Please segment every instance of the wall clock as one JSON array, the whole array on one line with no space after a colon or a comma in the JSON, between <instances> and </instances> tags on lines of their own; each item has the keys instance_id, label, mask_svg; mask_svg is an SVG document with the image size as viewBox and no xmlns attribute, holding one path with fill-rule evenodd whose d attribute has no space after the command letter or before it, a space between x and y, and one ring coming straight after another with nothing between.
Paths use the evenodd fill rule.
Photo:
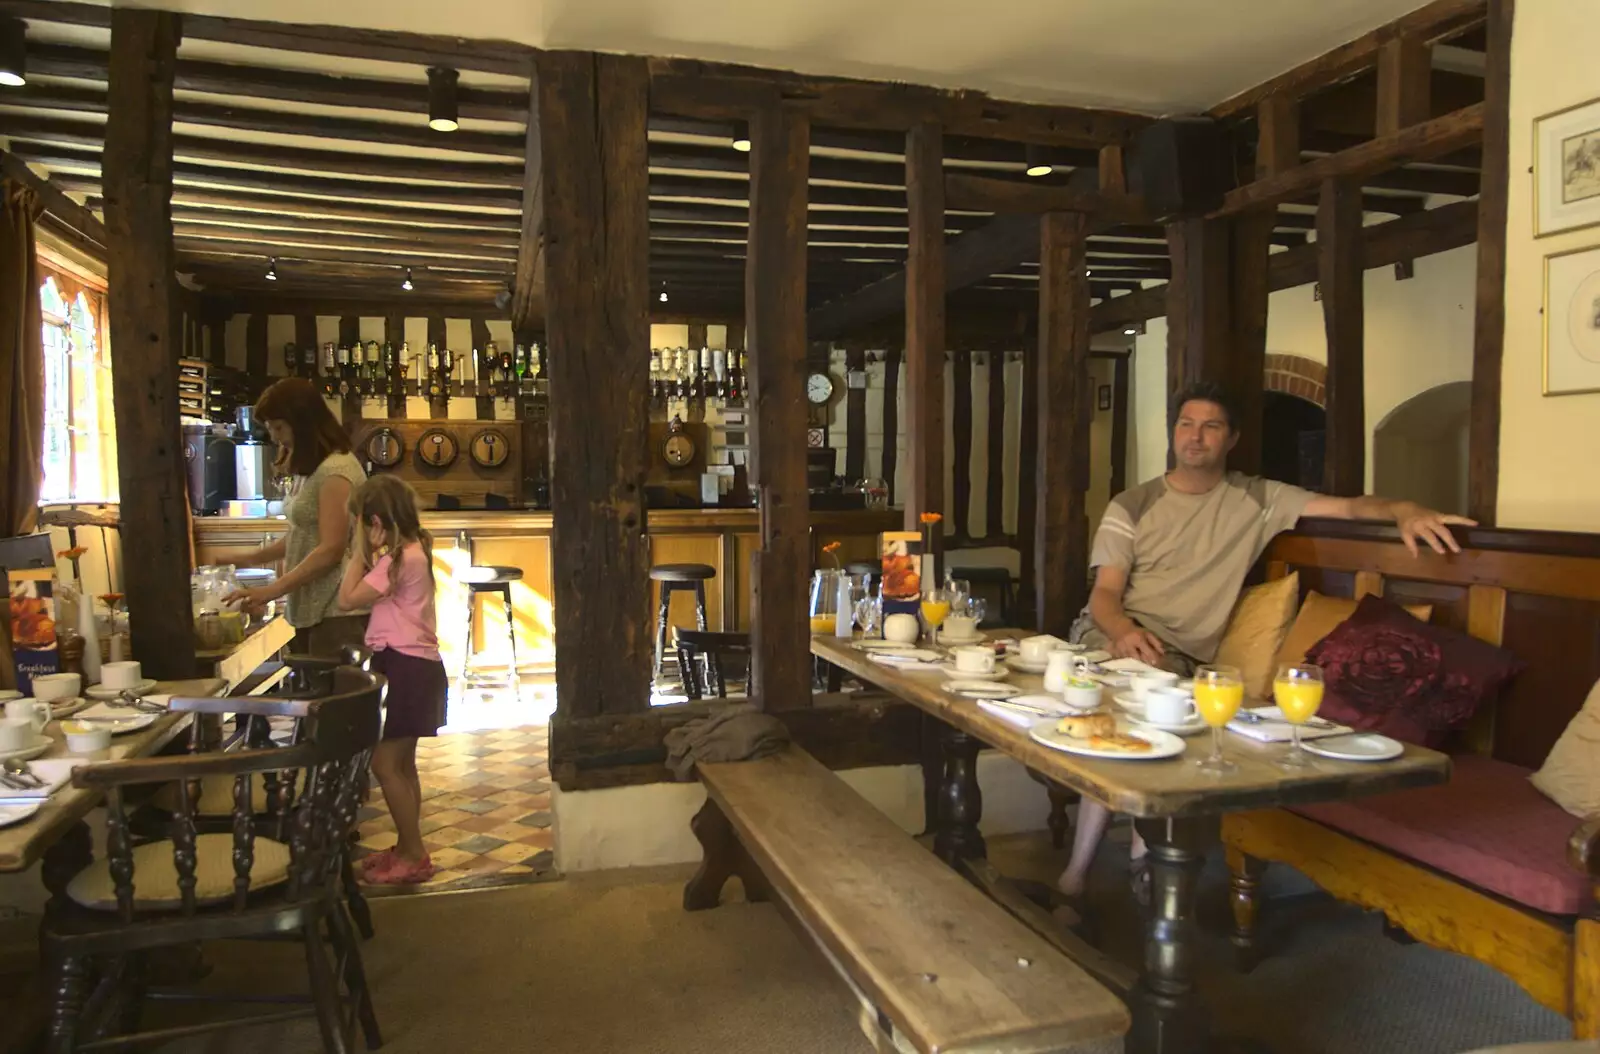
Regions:
<instances>
[{"instance_id":1,"label":"wall clock","mask_svg":"<svg viewBox=\"0 0 1600 1054\"><path fill-rule=\"evenodd\" d=\"M457 440L452 434L441 429L429 429L422 434L417 443L417 456L425 464L436 469L444 469L453 464L459 453Z\"/></svg>"},{"instance_id":2,"label":"wall clock","mask_svg":"<svg viewBox=\"0 0 1600 1054\"><path fill-rule=\"evenodd\" d=\"M473 461L480 466L486 468L495 468L505 463L509 456L510 448L509 441L504 433L496 429L484 429L474 434L469 449Z\"/></svg>"},{"instance_id":3,"label":"wall clock","mask_svg":"<svg viewBox=\"0 0 1600 1054\"><path fill-rule=\"evenodd\" d=\"M821 405L826 403L832 396L835 386L831 377L825 373L819 372L811 374L807 379L806 386L807 399L814 405Z\"/></svg>"}]
</instances>

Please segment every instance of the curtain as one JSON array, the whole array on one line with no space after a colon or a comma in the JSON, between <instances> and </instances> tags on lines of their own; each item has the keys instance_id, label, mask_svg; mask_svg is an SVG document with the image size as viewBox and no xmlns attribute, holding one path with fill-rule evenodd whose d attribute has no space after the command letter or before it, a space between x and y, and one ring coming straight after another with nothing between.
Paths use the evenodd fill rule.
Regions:
<instances>
[{"instance_id":1,"label":"curtain","mask_svg":"<svg viewBox=\"0 0 1600 1054\"><path fill-rule=\"evenodd\" d=\"M42 210L34 190L8 180L0 184L4 204L0 212L0 537L29 533L34 527L41 481L44 387L42 323L39 292L41 282L36 255L35 224ZM14 684L8 612L0 622L0 683Z\"/></svg>"}]
</instances>

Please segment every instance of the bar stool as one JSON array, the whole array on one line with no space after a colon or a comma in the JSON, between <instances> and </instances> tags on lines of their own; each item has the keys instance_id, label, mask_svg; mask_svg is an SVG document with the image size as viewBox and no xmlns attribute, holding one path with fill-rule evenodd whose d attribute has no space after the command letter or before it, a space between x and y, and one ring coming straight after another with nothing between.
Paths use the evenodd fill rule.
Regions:
<instances>
[{"instance_id":1,"label":"bar stool","mask_svg":"<svg viewBox=\"0 0 1600 1054\"><path fill-rule=\"evenodd\" d=\"M652 683L659 679L666 649L672 592L692 590L695 596L698 630L708 630L705 600L705 582L717 575L714 567L702 564L685 563L656 565L650 569L650 578L660 584L660 597L656 634Z\"/></svg>"},{"instance_id":2,"label":"bar stool","mask_svg":"<svg viewBox=\"0 0 1600 1054\"><path fill-rule=\"evenodd\" d=\"M498 593L503 601L511 650L510 681L514 690L520 693L520 680L517 664L514 611L512 603L511 583L522 580L522 568L499 565L474 565L459 573L458 580L468 587L467 608L467 631L461 677L464 685L467 678L468 667L473 650L473 620L478 596L487 593Z\"/></svg>"}]
</instances>

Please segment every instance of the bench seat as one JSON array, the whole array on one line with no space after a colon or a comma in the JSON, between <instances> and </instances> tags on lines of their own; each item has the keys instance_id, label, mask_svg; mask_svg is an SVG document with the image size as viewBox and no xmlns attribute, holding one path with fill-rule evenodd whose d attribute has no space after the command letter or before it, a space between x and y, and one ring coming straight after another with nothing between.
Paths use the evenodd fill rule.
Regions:
<instances>
[{"instance_id":1,"label":"bench seat","mask_svg":"<svg viewBox=\"0 0 1600 1054\"><path fill-rule=\"evenodd\" d=\"M698 765L709 799L695 822L695 833L706 849L706 861L684 894L687 909L711 907L725 878L739 873L756 900L769 889L874 1012L869 1019L892 1025L892 1034L875 1038L930 1054L964 1054L1118 1050L1131 1021L1123 1001L939 860L808 753L791 745L785 752L752 761Z\"/></svg>"},{"instance_id":2,"label":"bench seat","mask_svg":"<svg viewBox=\"0 0 1600 1054\"><path fill-rule=\"evenodd\" d=\"M1297 807L1293 811L1530 908L1550 914L1571 916L1581 914L1590 897L1587 876L1572 866L1567 857L1567 842L1581 822L1532 787L1529 769L1483 756L1455 757L1449 783L1357 800Z\"/></svg>"}]
</instances>

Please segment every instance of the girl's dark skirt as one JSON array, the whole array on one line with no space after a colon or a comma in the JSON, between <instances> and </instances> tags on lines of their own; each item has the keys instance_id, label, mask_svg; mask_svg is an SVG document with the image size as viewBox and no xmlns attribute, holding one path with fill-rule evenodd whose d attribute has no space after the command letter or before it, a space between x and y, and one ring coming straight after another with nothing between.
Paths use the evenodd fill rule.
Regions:
<instances>
[{"instance_id":1,"label":"girl's dark skirt","mask_svg":"<svg viewBox=\"0 0 1600 1054\"><path fill-rule=\"evenodd\" d=\"M383 649L372 654L372 669L387 678L386 715L383 736L385 740L434 736L444 722L449 680L442 662L408 655L391 649Z\"/></svg>"}]
</instances>

